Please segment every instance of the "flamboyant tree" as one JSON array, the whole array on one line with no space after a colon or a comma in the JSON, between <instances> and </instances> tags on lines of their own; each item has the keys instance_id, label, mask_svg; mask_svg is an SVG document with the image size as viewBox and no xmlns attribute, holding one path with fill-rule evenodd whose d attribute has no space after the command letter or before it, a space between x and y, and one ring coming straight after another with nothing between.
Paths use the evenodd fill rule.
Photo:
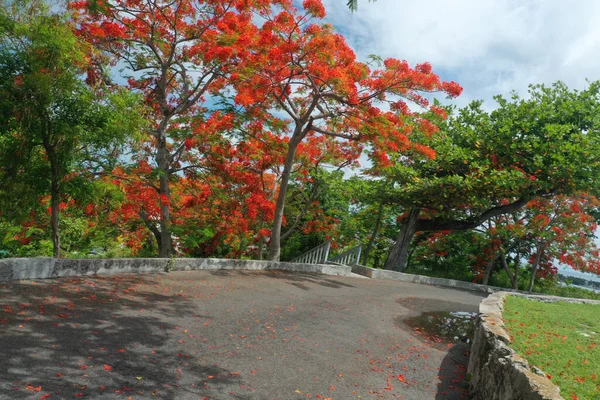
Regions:
<instances>
[{"instance_id":1,"label":"flamboyant tree","mask_svg":"<svg viewBox=\"0 0 600 400\"><path fill-rule=\"evenodd\" d=\"M92 164L114 158L115 152L138 122L135 98L124 92L111 93L98 86L92 89L82 81L81 76L88 63L86 48L72 33L65 17L51 12L45 3L34 1L8 1L0 12L0 115L3 121L0 127L0 182L13 196L30 198L35 202L45 194L49 194L50 225L54 257L61 256L60 231L60 211L67 195L79 191L86 180L81 178Z\"/></svg>"},{"instance_id":2,"label":"flamboyant tree","mask_svg":"<svg viewBox=\"0 0 600 400\"><path fill-rule=\"evenodd\" d=\"M214 113L205 121L196 123L194 128L204 139L196 143L190 143L190 148L204 155L198 164L183 169L171 182L170 213L173 224L171 232L179 251L188 255L205 256L218 254L232 256L234 252L226 250L214 251L216 247L223 249L237 242L250 243L254 240L247 237L258 233L261 228L254 228L269 222L275 171L272 166L280 164L277 147L281 147L281 139L260 128L256 130L256 136L249 136L245 140L231 141L222 135L222 129L235 130L238 123L235 116L231 114ZM126 196L119 209L110 215L115 219L121 218L125 222L124 229L132 228L136 232L130 243L139 249L148 242L140 230L140 226L154 236L154 242L160 246L160 230L155 222L161 219L160 193L147 182L153 167L145 162L140 162L134 167L119 167L113 171L114 182Z\"/></svg>"},{"instance_id":3,"label":"flamboyant tree","mask_svg":"<svg viewBox=\"0 0 600 400\"><path fill-rule=\"evenodd\" d=\"M418 258L410 268L415 271L434 269L438 273L443 272L455 277L467 278L472 274L474 282L487 284L493 273L506 273L512 288L519 289L520 275L528 271L528 282L521 282L521 288L531 290L537 277L551 277L557 273L559 264L567 265L576 270L600 275L599 251L594 235L597 225L590 213L598 208L599 202L594 196L584 193L576 193L571 196L559 195L548 199L538 198L527 203L525 207L517 212L502 215L491 219L476 229L465 231L443 231L424 233L419 240L415 240L412 249L417 251Z\"/></svg>"},{"instance_id":4,"label":"flamboyant tree","mask_svg":"<svg viewBox=\"0 0 600 400\"><path fill-rule=\"evenodd\" d=\"M491 218L518 211L534 198L573 194L577 191L596 190L600 168L600 125L597 117L600 105L598 101L600 83L594 82L584 91L570 91L563 83L556 83L551 87L531 86L529 99L521 99L515 95L510 101L497 96L498 108L490 113L483 111L477 102L464 109L447 123L438 135L416 135L412 138L437 150L436 159L427 159L414 156L398 158L395 164L386 169L380 162L376 167L377 173L387 178L396 188L385 195L387 201L398 203L404 207L406 214L397 238L386 263L386 269L401 270L405 267L410 242L417 231L464 230L475 228Z\"/></svg>"},{"instance_id":5,"label":"flamboyant tree","mask_svg":"<svg viewBox=\"0 0 600 400\"><path fill-rule=\"evenodd\" d=\"M236 126L233 130L243 130L236 140L222 140L218 143L199 145L205 155L206 169L194 177L188 175L189 180L197 180L210 184L210 194L204 203L195 202L193 207L188 208L189 216L195 215L194 220L199 222L200 214L206 223L199 226L210 227L215 236L210 241L212 245L194 250L195 254L207 254L215 244L221 242L231 249L226 255L236 257L244 255L262 258L274 216L276 193L285 155L286 143L283 137L266 128L265 119L259 121L251 120ZM285 238L298 230L309 231L317 230L323 227L314 223L315 216L320 212L318 198L324 183L320 173L320 164L325 163L335 164L340 153L337 143L323 138L314 138L303 143L298 149L298 157L293 170L294 183L291 195L292 205L286 209L287 231L281 236ZM180 218L184 225L189 225L190 221L178 213L175 218ZM188 237L189 234L182 235L178 230L178 235Z\"/></svg>"},{"instance_id":6,"label":"flamboyant tree","mask_svg":"<svg viewBox=\"0 0 600 400\"><path fill-rule=\"evenodd\" d=\"M206 141L200 145L205 156L204 160L205 168L200 171L186 170L185 176L173 182L171 203L174 235L180 253L193 256L216 256L239 257L243 255L260 257L270 231L268 227L273 220L276 182L284 154L284 140L257 126L256 131L237 142L222 140L215 142ZM318 198L324 183L321 177L314 171L320 160L329 160L332 153L326 141L306 142L299 153L300 162L296 166L295 174L299 176L293 191L293 205L287 213L291 222L287 235L301 228L304 233L325 228L326 224L315 224L315 216L320 212ZM113 184L120 188L125 194L121 205L108 215L114 224L122 224L123 234L131 238L127 242L136 252L146 248L147 239L139 229L150 230L155 228L145 222L161 217L158 207L144 209L144 224L140 224L139 217L144 204L158 204L158 194L143 182L144 172L136 173L132 170L116 169L113 173Z\"/></svg>"},{"instance_id":7,"label":"flamboyant tree","mask_svg":"<svg viewBox=\"0 0 600 400\"><path fill-rule=\"evenodd\" d=\"M550 199L534 199L527 204L519 219L510 223L501 224L498 228L510 232L519 232L513 240L523 251L522 255L528 257L530 268L530 278L527 290L532 291L536 277L557 273L556 264L560 262L582 272L588 272L600 275L599 249L594 239L597 225L590 212L598 208L599 202L595 197L585 193L576 193L570 197L560 195ZM513 283L517 280L515 274L511 274L505 263L505 249L501 248L500 259L506 272Z\"/></svg>"},{"instance_id":8,"label":"flamboyant tree","mask_svg":"<svg viewBox=\"0 0 600 400\"><path fill-rule=\"evenodd\" d=\"M259 109L265 112L283 113L288 119L287 150L277 194L276 207L269 246L268 259L279 260L285 202L290 178L300 144L314 137L327 136L347 144L349 150L345 152L347 163L356 160L364 146L370 146L373 156L383 159L387 158L386 152L412 148L433 155L429 148L411 143L408 137L414 125L428 123L408 108L407 101L425 107L429 105L427 100L417 93L440 91L455 97L463 90L455 82L442 82L427 63L411 68L407 62L395 59L384 60L382 68L371 70L367 64L359 62L342 35L336 34L331 26L321 23L325 10L320 0L304 0L302 9L296 9L292 0L277 0L275 8L268 4L258 8L258 13L264 20L259 31L255 49L246 61L246 73L241 72L236 77L236 103L248 109ZM411 115L411 124L407 123L404 117ZM384 110L383 104L390 105L389 111Z\"/></svg>"},{"instance_id":9,"label":"flamboyant tree","mask_svg":"<svg viewBox=\"0 0 600 400\"><path fill-rule=\"evenodd\" d=\"M193 254L205 256L213 252L215 247L219 246L224 249L219 254L234 257L245 255L249 246L259 246L257 253L261 257L260 245L268 234L267 227L272 219L274 206L273 198L277 173L277 167L281 162L283 144L281 138L264 129L262 123L255 121L243 126L247 135L236 140L224 140L211 144L205 143L199 145L206 156L207 169L193 179L208 183L210 190L210 194L204 204L196 201L187 208L189 215L199 221L205 220L200 226L210 227L213 236L204 243L197 243L190 249Z\"/></svg>"},{"instance_id":10,"label":"flamboyant tree","mask_svg":"<svg viewBox=\"0 0 600 400\"><path fill-rule=\"evenodd\" d=\"M133 167L137 176L144 170L143 182L158 194L147 199L154 204L144 204L148 209L140 211L139 217L146 223L159 245L159 255L164 258L173 254L171 203L171 183L182 171L201 168L201 161L196 146L204 140L204 132L197 127L206 125L212 114L207 104L211 99L216 100L227 83L227 77L248 54L255 27L252 22L251 2L243 0L180 0L170 1L154 0L141 2L134 0L111 1L77 1L70 4L78 25L77 32L98 50L97 59L108 58L120 69L122 75L128 77L128 88L141 93L151 111L148 117L152 123L145 140L136 144L137 151L134 158L140 165ZM89 69L89 80L107 79L102 69ZM158 217L149 218L151 208L161 210ZM212 124L219 124L218 119L212 119Z\"/></svg>"},{"instance_id":11,"label":"flamboyant tree","mask_svg":"<svg viewBox=\"0 0 600 400\"><path fill-rule=\"evenodd\" d=\"M554 275L558 272L557 265L561 263L579 271L600 274L599 249L594 239L597 225L590 212L596 210L599 204L594 196L580 192L569 196L559 195L547 199L539 198L529 201L523 209L518 212L497 217L487 230L489 235L495 239L488 247L488 258L492 264L499 264L509 277L513 288L517 288L520 267L523 259L528 259L529 282L526 288L531 292L536 278ZM510 269L509 258L513 265ZM488 277L491 271L485 271Z\"/></svg>"}]
</instances>

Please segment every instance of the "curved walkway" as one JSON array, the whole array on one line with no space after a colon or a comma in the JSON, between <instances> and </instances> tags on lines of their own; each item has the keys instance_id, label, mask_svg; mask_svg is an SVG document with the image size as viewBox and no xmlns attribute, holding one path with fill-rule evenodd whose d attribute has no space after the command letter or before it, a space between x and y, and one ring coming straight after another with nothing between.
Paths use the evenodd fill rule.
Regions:
<instances>
[{"instance_id":1,"label":"curved walkway","mask_svg":"<svg viewBox=\"0 0 600 400\"><path fill-rule=\"evenodd\" d=\"M462 342L447 343L409 327L407 319L432 311L475 311L484 295L411 283L285 272L198 271L163 274L73 278L33 282L0 283L0 399L71 399L75 398L114 399L322 399L466 399L464 380L469 347Z\"/></svg>"}]
</instances>

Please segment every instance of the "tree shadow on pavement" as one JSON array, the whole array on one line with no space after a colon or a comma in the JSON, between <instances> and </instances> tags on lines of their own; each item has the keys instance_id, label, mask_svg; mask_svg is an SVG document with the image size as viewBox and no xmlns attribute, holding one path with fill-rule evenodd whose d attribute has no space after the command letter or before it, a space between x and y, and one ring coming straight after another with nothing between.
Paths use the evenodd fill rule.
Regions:
<instances>
[{"instance_id":1,"label":"tree shadow on pavement","mask_svg":"<svg viewBox=\"0 0 600 400\"><path fill-rule=\"evenodd\" d=\"M329 278L329 276L316 273L292 272L287 271L271 270L246 271L240 270L218 270L216 271L210 271L211 275L220 276L264 276L275 279L284 280L289 284L307 291L312 289L306 284L314 284L334 289L342 288L345 287L354 288L355 286Z\"/></svg>"},{"instance_id":2,"label":"tree shadow on pavement","mask_svg":"<svg viewBox=\"0 0 600 400\"><path fill-rule=\"evenodd\" d=\"M440 366L438 374L439 384L435 399L441 400L469 399L468 388L466 378L470 347L467 343L458 342L449 349Z\"/></svg>"},{"instance_id":3,"label":"tree shadow on pavement","mask_svg":"<svg viewBox=\"0 0 600 400\"><path fill-rule=\"evenodd\" d=\"M193 304L176 293L171 293L152 276L137 275L87 278L61 279L34 282L0 283L0 398L47 399L101 398L105 399L129 397L170 399L181 398L199 399L203 396L224 392L232 385L238 386L243 383L237 374L215 366L204 365L192 356L180 353L177 338L184 337L174 324L177 318L211 318L195 314ZM227 398L244 398L234 395Z\"/></svg>"},{"instance_id":4,"label":"tree shadow on pavement","mask_svg":"<svg viewBox=\"0 0 600 400\"><path fill-rule=\"evenodd\" d=\"M354 288L355 286L332 279L325 275L314 273L289 272L285 271L265 271L264 275L271 278L285 280L286 282L303 290L310 290L310 287L305 284L314 284L334 289L345 288L343 287Z\"/></svg>"}]
</instances>

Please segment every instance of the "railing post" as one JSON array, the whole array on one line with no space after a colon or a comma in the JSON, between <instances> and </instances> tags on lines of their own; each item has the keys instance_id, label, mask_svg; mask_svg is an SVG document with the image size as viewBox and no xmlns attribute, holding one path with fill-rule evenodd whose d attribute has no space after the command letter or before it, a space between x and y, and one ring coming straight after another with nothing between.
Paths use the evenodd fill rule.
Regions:
<instances>
[{"instance_id":1,"label":"railing post","mask_svg":"<svg viewBox=\"0 0 600 400\"><path fill-rule=\"evenodd\" d=\"M326 244L324 254L324 256L321 262L324 263L326 263L329 256L330 247L331 245L331 241L328 241Z\"/></svg>"},{"instance_id":2,"label":"railing post","mask_svg":"<svg viewBox=\"0 0 600 400\"><path fill-rule=\"evenodd\" d=\"M359 264L360 262L360 258L362 249L362 245L359 245L358 248L357 253L355 258L355 262L354 260L353 265L355 264Z\"/></svg>"}]
</instances>

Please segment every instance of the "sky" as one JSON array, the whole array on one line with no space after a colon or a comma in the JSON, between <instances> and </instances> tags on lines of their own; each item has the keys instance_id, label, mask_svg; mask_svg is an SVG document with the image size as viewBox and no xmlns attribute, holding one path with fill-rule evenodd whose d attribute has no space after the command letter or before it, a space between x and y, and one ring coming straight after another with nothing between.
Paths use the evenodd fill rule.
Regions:
<instances>
[{"instance_id":1,"label":"sky","mask_svg":"<svg viewBox=\"0 0 600 400\"><path fill-rule=\"evenodd\" d=\"M407 60L411 65L427 61L444 80L455 80L463 86L464 92L454 103L461 107L476 99L483 99L487 108L494 108L493 96L497 94L508 96L514 90L524 95L530 83L551 83L560 79L572 88L583 89L587 80L600 80L600 1L594 0L379 0L375 3L359 0L359 10L353 14L346 8L346 0L323 0L328 14L327 21L346 37L360 59L365 61L370 54Z\"/></svg>"}]
</instances>

